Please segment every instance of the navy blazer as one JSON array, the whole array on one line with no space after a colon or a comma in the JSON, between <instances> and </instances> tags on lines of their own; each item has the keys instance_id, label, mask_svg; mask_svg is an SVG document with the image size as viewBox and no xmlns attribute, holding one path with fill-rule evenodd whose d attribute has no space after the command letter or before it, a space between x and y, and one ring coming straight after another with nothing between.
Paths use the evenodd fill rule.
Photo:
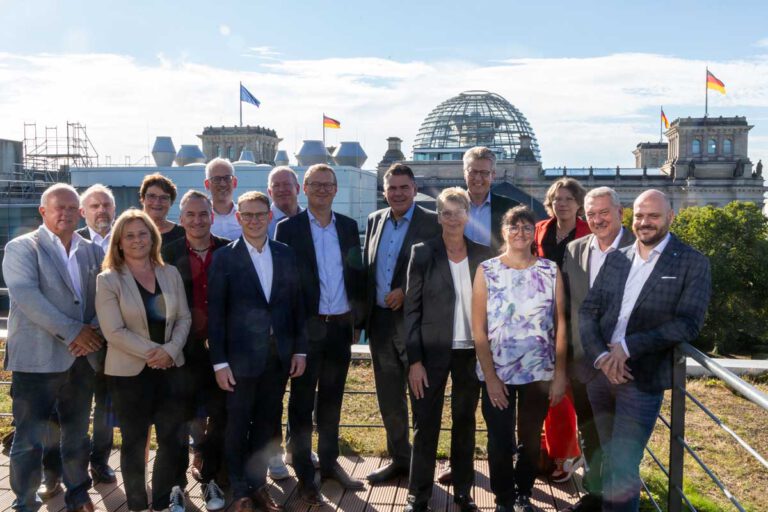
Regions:
<instances>
[{"instance_id":1,"label":"navy blazer","mask_svg":"<svg viewBox=\"0 0 768 512\"><path fill-rule=\"evenodd\" d=\"M289 246L294 250L299 267L298 268L306 314L310 316L319 314L320 294L320 281L316 255L307 209L292 217L286 217L277 224L275 232L275 239ZM358 226L355 220L344 215L334 212L336 226L342 258L345 290L353 318L355 328L362 329L365 320L364 301L364 274L362 263Z\"/></svg>"},{"instance_id":2,"label":"navy blazer","mask_svg":"<svg viewBox=\"0 0 768 512\"><path fill-rule=\"evenodd\" d=\"M442 235L413 246L409 265L406 295L404 306L406 345L409 365L420 361L430 370L447 371L450 367L452 349L455 306L455 289L446 248ZM473 242L465 237L470 275L470 284L474 281L476 270L480 263L492 257L492 253L489 247Z\"/></svg>"},{"instance_id":3,"label":"navy blazer","mask_svg":"<svg viewBox=\"0 0 768 512\"><path fill-rule=\"evenodd\" d=\"M693 341L698 335L703 324L711 293L710 264L705 256L672 236L641 291L630 317L626 331L626 343L630 356L628 364L638 388L644 391L657 392L671 388L672 352L676 344ZM594 362L600 354L606 351L619 316L626 282L635 256L635 244L610 253L580 309L580 334L585 354L584 364L592 366L591 371L595 374Z\"/></svg>"},{"instance_id":4,"label":"navy blazer","mask_svg":"<svg viewBox=\"0 0 768 512\"><path fill-rule=\"evenodd\" d=\"M287 373L292 355L307 352L307 343L304 331L304 313L295 255L290 247L272 240L268 242L273 262L273 280L269 300L265 295L244 240L241 236L235 241L217 250L208 273L208 326L210 355L212 364L228 363L235 377L259 377L264 370L269 351L270 327L276 339L278 355Z\"/></svg>"}]
</instances>

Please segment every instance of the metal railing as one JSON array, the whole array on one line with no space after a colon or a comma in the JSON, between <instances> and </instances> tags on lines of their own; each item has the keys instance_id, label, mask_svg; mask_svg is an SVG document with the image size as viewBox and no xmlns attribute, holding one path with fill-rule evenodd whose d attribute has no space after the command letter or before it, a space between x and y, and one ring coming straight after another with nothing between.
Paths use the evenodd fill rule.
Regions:
<instances>
[{"instance_id":1,"label":"metal railing","mask_svg":"<svg viewBox=\"0 0 768 512\"><path fill-rule=\"evenodd\" d=\"M755 460L768 470L768 461L731 428L686 389L686 359L691 358L741 396L768 412L768 396L689 344L684 343L675 347L670 410L670 420L659 414L660 421L670 430L669 443L669 460L667 468L649 446L645 448L651 458L664 474L668 482L667 505L667 512L698 511L683 490L685 454L688 454L735 508L741 512L745 512L745 508L727 486L706 463L685 439L686 411L687 400L689 400ZM644 481L643 488L656 510L660 512L663 510Z\"/></svg>"}]
</instances>

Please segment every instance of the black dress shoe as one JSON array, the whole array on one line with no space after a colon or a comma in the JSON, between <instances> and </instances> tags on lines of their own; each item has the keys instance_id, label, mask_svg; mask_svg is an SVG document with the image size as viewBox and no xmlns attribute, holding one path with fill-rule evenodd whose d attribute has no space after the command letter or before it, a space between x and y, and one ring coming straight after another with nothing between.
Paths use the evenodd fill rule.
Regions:
<instances>
[{"instance_id":1,"label":"black dress shoe","mask_svg":"<svg viewBox=\"0 0 768 512\"><path fill-rule=\"evenodd\" d=\"M322 480L336 480L344 489L353 490L360 490L365 488L365 485L363 481L350 477L337 461L331 468L325 469L321 469L320 473Z\"/></svg>"},{"instance_id":2,"label":"black dress shoe","mask_svg":"<svg viewBox=\"0 0 768 512\"><path fill-rule=\"evenodd\" d=\"M251 499L254 507L262 512L283 512L285 508L274 501L270 494L266 485L265 485L253 493Z\"/></svg>"},{"instance_id":3,"label":"black dress shoe","mask_svg":"<svg viewBox=\"0 0 768 512\"><path fill-rule=\"evenodd\" d=\"M381 467L367 475L367 479L370 484L376 484L392 480L401 476L408 476L409 470L401 466L399 466L394 463L390 463L385 466Z\"/></svg>"},{"instance_id":4,"label":"black dress shoe","mask_svg":"<svg viewBox=\"0 0 768 512\"><path fill-rule=\"evenodd\" d=\"M54 497L59 494L64 490L60 479L56 479L51 481L43 482L38 489L37 493L42 501L46 501Z\"/></svg>"},{"instance_id":5,"label":"black dress shoe","mask_svg":"<svg viewBox=\"0 0 768 512\"><path fill-rule=\"evenodd\" d=\"M561 512L601 512L602 508L602 498L598 496L588 494L583 496L578 502L563 509Z\"/></svg>"},{"instance_id":6,"label":"black dress shoe","mask_svg":"<svg viewBox=\"0 0 768 512\"><path fill-rule=\"evenodd\" d=\"M431 510L428 506L428 502L417 502L417 498L413 495L408 495L406 504L402 512L427 512Z\"/></svg>"},{"instance_id":7,"label":"black dress shoe","mask_svg":"<svg viewBox=\"0 0 768 512\"><path fill-rule=\"evenodd\" d=\"M454 497L454 501L459 507L462 512L478 512L478 507L471 496L472 495L466 494L460 494L455 496Z\"/></svg>"},{"instance_id":8,"label":"black dress shoe","mask_svg":"<svg viewBox=\"0 0 768 512\"><path fill-rule=\"evenodd\" d=\"M117 482L116 476L114 470L107 464L99 464L97 465L91 464L90 473L94 484L105 483L109 484Z\"/></svg>"},{"instance_id":9,"label":"black dress shoe","mask_svg":"<svg viewBox=\"0 0 768 512\"><path fill-rule=\"evenodd\" d=\"M312 507L317 507L322 506L328 503L327 499L323 495L314 483L310 485L304 485L300 484L298 490L299 498L303 503Z\"/></svg>"}]
</instances>

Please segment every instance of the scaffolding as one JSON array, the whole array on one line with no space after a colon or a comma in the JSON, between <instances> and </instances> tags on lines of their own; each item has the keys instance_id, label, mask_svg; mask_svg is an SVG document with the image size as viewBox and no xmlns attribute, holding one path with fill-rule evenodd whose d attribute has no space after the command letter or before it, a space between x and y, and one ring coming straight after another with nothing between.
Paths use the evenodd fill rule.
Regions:
<instances>
[{"instance_id":1,"label":"scaffolding","mask_svg":"<svg viewBox=\"0 0 768 512\"><path fill-rule=\"evenodd\" d=\"M45 126L41 134L38 129L37 123L24 123L24 161L22 167L39 171L56 172L68 172L70 167L92 167L98 165L98 153L88 136L85 125L78 122L66 122L66 136L60 136L58 126Z\"/></svg>"}]
</instances>

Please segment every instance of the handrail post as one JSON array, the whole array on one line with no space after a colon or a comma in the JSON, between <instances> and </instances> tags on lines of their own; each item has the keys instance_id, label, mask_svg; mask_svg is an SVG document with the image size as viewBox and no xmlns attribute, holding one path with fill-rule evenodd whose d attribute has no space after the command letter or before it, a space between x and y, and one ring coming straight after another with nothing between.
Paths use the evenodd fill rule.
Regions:
<instances>
[{"instance_id":1,"label":"handrail post","mask_svg":"<svg viewBox=\"0 0 768 512\"><path fill-rule=\"evenodd\" d=\"M684 447L677 439L684 439L685 427L686 398L685 394L686 380L686 357L679 347L675 347L673 354L673 362L670 429L668 499L667 507L669 512L681 512L683 500L682 492L683 486L683 477Z\"/></svg>"}]
</instances>

